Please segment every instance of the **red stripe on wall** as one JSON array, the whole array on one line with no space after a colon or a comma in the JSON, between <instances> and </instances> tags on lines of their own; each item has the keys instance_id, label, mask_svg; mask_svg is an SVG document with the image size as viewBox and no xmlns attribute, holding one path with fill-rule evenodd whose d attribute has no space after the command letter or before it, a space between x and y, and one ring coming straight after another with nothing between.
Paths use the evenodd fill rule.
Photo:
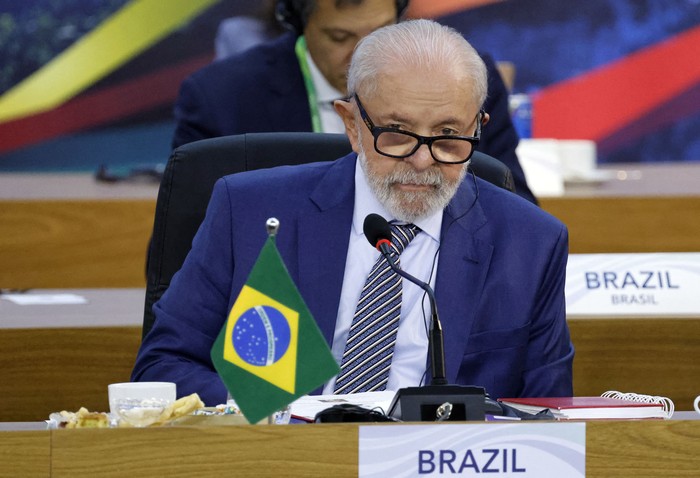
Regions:
<instances>
[{"instance_id":1,"label":"red stripe on wall","mask_svg":"<svg viewBox=\"0 0 700 478\"><path fill-rule=\"evenodd\" d=\"M182 80L192 72L211 62L211 54L189 60L105 89L79 96L52 110L0 124L0 153L8 152L29 145L70 133L112 122L173 102L177 95Z\"/></svg>"},{"instance_id":2,"label":"red stripe on wall","mask_svg":"<svg viewBox=\"0 0 700 478\"><path fill-rule=\"evenodd\" d=\"M700 112L700 82L693 88L684 92L645 115L626 125L612 134L597 142L597 150L602 154L608 154L626 146L631 145L642 137L652 135L664 134L665 129ZM660 161L679 158L659 158L656 160ZM697 159L696 156L689 159Z\"/></svg>"},{"instance_id":3,"label":"red stripe on wall","mask_svg":"<svg viewBox=\"0 0 700 478\"><path fill-rule=\"evenodd\" d=\"M640 51L616 62L591 72L543 89L533 98L533 136L566 139L584 139L601 140L672 99L700 83L700 65L698 49L700 42L700 26L660 43Z\"/></svg>"}]
</instances>

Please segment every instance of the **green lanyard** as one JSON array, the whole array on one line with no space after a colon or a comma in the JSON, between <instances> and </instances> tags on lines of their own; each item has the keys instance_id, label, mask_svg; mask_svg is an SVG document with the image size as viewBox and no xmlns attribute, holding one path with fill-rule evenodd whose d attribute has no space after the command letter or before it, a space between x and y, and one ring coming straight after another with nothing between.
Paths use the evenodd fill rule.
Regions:
<instances>
[{"instance_id":1,"label":"green lanyard","mask_svg":"<svg viewBox=\"0 0 700 478\"><path fill-rule=\"evenodd\" d=\"M307 92L309 106L313 132L323 132L320 117L318 109L317 97L310 69L307 61L306 54L307 49L306 46L305 38L303 35L298 37L295 46L295 51L302 74Z\"/></svg>"}]
</instances>

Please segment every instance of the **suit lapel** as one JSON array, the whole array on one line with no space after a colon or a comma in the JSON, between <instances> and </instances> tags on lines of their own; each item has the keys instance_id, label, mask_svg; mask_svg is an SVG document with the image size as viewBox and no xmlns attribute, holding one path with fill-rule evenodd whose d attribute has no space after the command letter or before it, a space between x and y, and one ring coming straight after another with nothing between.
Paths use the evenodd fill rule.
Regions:
<instances>
[{"instance_id":1,"label":"suit lapel","mask_svg":"<svg viewBox=\"0 0 700 478\"><path fill-rule=\"evenodd\" d=\"M443 215L440 251L436 281L436 299L444 334L447 379L451 383L455 383L461 360L464 353L482 293L494 246L481 240L476 236L476 232L488 222L478 200L475 200L474 187L467 177Z\"/></svg>"},{"instance_id":2,"label":"suit lapel","mask_svg":"<svg viewBox=\"0 0 700 478\"><path fill-rule=\"evenodd\" d=\"M334 162L310 196L312 207L299 219L299 289L328 343L332 344L344 274L354 203L354 170L356 157L354 153ZM435 291L438 309L444 332L447 380L454 384L475 318L476 308L480 301L494 246L478 238L476 233L488 222L478 200L474 201L474 187L467 177L445 212L442 225L440 253Z\"/></svg>"},{"instance_id":3,"label":"suit lapel","mask_svg":"<svg viewBox=\"0 0 700 478\"><path fill-rule=\"evenodd\" d=\"M332 344L344 274L354 203L354 179L355 157L354 153L334 162L327 173L310 196L313 205L308 213L301 215L299 226L299 279L302 296L307 302L326 340Z\"/></svg>"}]
</instances>

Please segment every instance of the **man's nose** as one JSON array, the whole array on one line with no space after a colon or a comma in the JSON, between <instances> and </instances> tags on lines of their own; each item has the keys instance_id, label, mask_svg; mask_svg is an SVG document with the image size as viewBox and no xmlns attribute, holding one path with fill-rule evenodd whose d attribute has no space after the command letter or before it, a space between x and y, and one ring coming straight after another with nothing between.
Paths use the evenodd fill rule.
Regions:
<instances>
[{"instance_id":1,"label":"man's nose","mask_svg":"<svg viewBox=\"0 0 700 478\"><path fill-rule=\"evenodd\" d=\"M433 166L434 160L427 144L423 144L411 155L405 159L410 162L416 170L421 171Z\"/></svg>"}]
</instances>

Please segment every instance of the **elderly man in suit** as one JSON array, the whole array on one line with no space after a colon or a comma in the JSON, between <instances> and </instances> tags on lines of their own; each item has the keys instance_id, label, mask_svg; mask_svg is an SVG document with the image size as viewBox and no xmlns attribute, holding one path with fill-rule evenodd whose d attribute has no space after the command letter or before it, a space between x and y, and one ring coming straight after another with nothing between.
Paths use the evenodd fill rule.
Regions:
<instances>
[{"instance_id":1,"label":"elderly man in suit","mask_svg":"<svg viewBox=\"0 0 700 478\"><path fill-rule=\"evenodd\" d=\"M278 217L282 226L276 242L282 257L341 368L341 374L324 385L325 393L397 389L424 384L427 365L429 309L420 288L388 272L385 279L393 293L373 288L383 257L365 239L362 224L368 213L380 214L391 222L403 269L434 287L444 331L447 378L450 383L483 386L494 397L571 396L573 350L565 318L564 284L569 239L564 225L546 212L508 192L467 173L467 163L490 116L481 109L487 93L486 65L459 33L429 20L414 20L382 28L365 37L354 52L349 74L349 100L334 103L355 152L335 161L253 171L224 177L216 183L206 217L184 264L155 308L156 321L139 352L132 379L177 381L180 396L197 391L208 405L225 401L227 391L211 365L210 350L266 239L264 225L267 217ZM354 370L364 375L359 386L345 376L350 348L375 357ZM371 321L384 335L381 350L356 337L359 321Z\"/></svg>"}]
</instances>

